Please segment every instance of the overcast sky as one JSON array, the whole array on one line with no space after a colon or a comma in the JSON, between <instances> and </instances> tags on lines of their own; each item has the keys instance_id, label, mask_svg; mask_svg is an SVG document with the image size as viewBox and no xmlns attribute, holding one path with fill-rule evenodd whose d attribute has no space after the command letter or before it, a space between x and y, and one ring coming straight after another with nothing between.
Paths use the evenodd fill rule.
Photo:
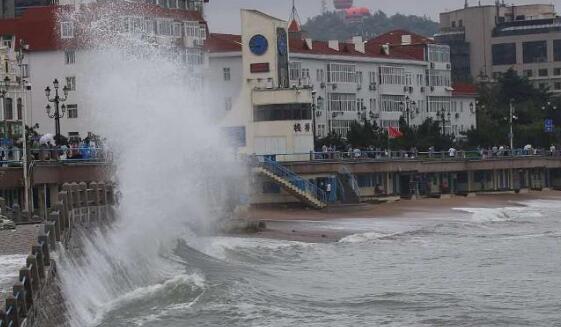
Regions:
<instances>
[{"instance_id":1,"label":"overcast sky","mask_svg":"<svg viewBox=\"0 0 561 327\"><path fill-rule=\"evenodd\" d=\"M239 10L243 8L260 10L282 19L288 19L290 11L292 0L210 0L207 6L207 19L212 32L233 33L240 33L240 17ZM389 14L393 14L397 12L405 14L413 14L421 16L426 15L437 21L439 12L461 8L464 4L464 0L354 0L356 6L364 6L370 8L372 11L381 10ZM297 7L303 22L309 17L319 14L321 10L321 0L296 0ZM531 3L554 3L557 11L561 6L561 0L507 0L506 3L526 4ZM492 4L495 0L481 0L481 4ZM326 0L329 9L333 9L332 0ZM476 5L478 0L468 0L470 4Z\"/></svg>"}]
</instances>

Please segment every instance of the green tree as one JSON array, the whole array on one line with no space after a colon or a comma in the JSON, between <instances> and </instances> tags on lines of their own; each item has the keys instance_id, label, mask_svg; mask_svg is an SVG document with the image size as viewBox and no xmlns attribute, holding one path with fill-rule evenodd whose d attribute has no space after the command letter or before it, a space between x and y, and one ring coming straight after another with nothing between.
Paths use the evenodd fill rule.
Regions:
<instances>
[{"instance_id":1,"label":"green tree","mask_svg":"<svg viewBox=\"0 0 561 327\"><path fill-rule=\"evenodd\" d=\"M552 99L548 89L537 88L525 77L521 77L512 69L501 76L496 83L488 83L479 85L479 94L477 110L477 129L472 129L466 133L469 145L487 147L498 145L506 145L510 144L509 135L509 124L510 102L515 107L514 138L515 147L521 147L527 144L531 144L535 147L548 147L550 143L559 143L559 136L558 131L553 135L547 135L544 130L544 121L553 107L561 105L558 99ZM551 117L557 127L561 124L561 113L555 112Z\"/></svg>"}]
</instances>

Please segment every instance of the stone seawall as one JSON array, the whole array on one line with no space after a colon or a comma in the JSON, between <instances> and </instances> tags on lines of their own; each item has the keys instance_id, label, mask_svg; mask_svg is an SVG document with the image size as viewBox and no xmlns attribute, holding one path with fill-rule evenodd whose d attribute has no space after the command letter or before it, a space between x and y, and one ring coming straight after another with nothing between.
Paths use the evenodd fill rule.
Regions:
<instances>
[{"instance_id":1,"label":"stone seawall","mask_svg":"<svg viewBox=\"0 0 561 327\"><path fill-rule=\"evenodd\" d=\"M36 241L31 246L31 252L28 256L24 267L19 270L19 277L13 286L11 294L5 299L5 308L0 310L0 327L6 327L65 326L65 307L58 281L55 257L70 244L72 233L77 227L98 224L113 217L113 206L115 202L115 194L113 185L93 182L89 184L83 183L67 183L62 186L62 191L58 193L58 199L48 217L48 221L42 225Z\"/></svg>"}]
</instances>

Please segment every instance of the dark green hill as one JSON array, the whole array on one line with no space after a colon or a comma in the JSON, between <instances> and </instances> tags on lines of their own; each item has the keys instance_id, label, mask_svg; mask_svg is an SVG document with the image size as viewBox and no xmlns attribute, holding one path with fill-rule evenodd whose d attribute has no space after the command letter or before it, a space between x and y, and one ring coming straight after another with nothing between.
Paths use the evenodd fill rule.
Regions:
<instances>
[{"instance_id":1,"label":"dark green hill","mask_svg":"<svg viewBox=\"0 0 561 327\"><path fill-rule=\"evenodd\" d=\"M303 28L313 39L320 40L338 39L342 41L350 39L352 36L363 35L367 38L373 37L380 34L391 30L400 29L404 29L422 35L432 37L438 30L438 24L426 17L415 16L413 15L407 16L400 14L396 14L392 16L387 16L383 11L378 11L371 16L364 18L362 23L349 23L340 13L334 12L330 12L310 18L304 25Z\"/></svg>"}]
</instances>

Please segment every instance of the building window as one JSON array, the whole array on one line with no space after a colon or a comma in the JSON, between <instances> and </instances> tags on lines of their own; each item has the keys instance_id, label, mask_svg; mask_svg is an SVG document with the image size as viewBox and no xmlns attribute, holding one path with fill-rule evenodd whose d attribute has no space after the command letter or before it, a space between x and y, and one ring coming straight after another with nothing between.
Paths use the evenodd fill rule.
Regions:
<instances>
[{"instance_id":1,"label":"building window","mask_svg":"<svg viewBox=\"0 0 561 327\"><path fill-rule=\"evenodd\" d=\"M450 71L446 70L429 70L428 72L427 70L428 84L430 86L450 86L451 84L451 75Z\"/></svg>"},{"instance_id":2,"label":"building window","mask_svg":"<svg viewBox=\"0 0 561 327\"><path fill-rule=\"evenodd\" d=\"M204 58L201 50L199 49L188 49L186 52L186 58L185 60L186 64L191 65L202 65L203 63Z\"/></svg>"},{"instance_id":3,"label":"building window","mask_svg":"<svg viewBox=\"0 0 561 327\"><path fill-rule=\"evenodd\" d=\"M23 78L28 78L30 77L30 73L29 66L28 64L22 64L21 67L22 72L23 76Z\"/></svg>"},{"instance_id":4,"label":"building window","mask_svg":"<svg viewBox=\"0 0 561 327\"><path fill-rule=\"evenodd\" d=\"M227 111L231 111L232 107L232 99L231 97L227 97L226 99L225 97L225 110Z\"/></svg>"},{"instance_id":5,"label":"building window","mask_svg":"<svg viewBox=\"0 0 561 327\"><path fill-rule=\"evenodd\" d=\"M376 84L376 73L374 72L369 72L369 83L372 85Z\"/></svg>"},{"instance_id":6,"label":"building window","mask_svg":"<svg viewBox=\"0 0 561 327\"><path fill-rule=\"evenodd\" d=\"M417 74L416 81L417 82L417 86L424 86L425 82L424 84L425 78L423 74Z\"/></svg>"},{"instance_id":7,"label":"building window","mask_svg":"<svg viewBox=\"0 0 561 327\"><path fill-rule=\"evenodd\" d=\"M523 73L525 77L529 78L533 77L533 70L529 69L528 70L524 70Z\"/></svg>"},{"instance_id":8,"label":"building window","mask_svg":"<svg viewBox=\"0 0 561 327\"><path fill-rule=\"evenodd\" d=\"M13 99L11 98L4 98L4 115L3 119L6 120L13 120Z\"/></svg>"},{"instance_id":9,"label":"building window","mask_svg":"<svg viewBox=\"0 0 561 327\"><path fill-rule=\"evenodd\" d=\"M182 23L176 22L172 24L173 30L173 36L177 38L181 38L182 36Z\"/></svg>"},{"instance_id":10,"label":"building window","mask_svg":"<svg viewBox=\"0 0 561 327\"><path fill-rule=\"evenodd\" d=\"M356 81L358 85L362 85L363 81L363 73L359 71L360 72L356 72Z\"/></svg>"},{"instance_id":11,"label":"building window","mask_svg":"<svg viewBox=\"0 0 561 327\"><path fill-rule=\"evenodd\" d=\"M360 111L366 109L366 107L364 105L364 99L362 98L357 98L357 111Z\"/></svg>"},{"instance_id":12,"label":"building window","mask_svg":"<svg viewBox=\"0 0 561 327\"><path fill-rule=\"evenodd\" d=\"M301 78L301 63L299 62L290 62L289 67L289 79L292 81L299 81Z\"/></svg>"},{"instance_id":13,"label":"building window","mask_svg":"<svg viewBox=\"0 0 561 327\"><path fill-rule=\"evenodd\" d=\"M540 69L538 70L538 74L540 77L544 77L548 76L548 69Z\"/></svg>"},{"instance_id":14,"label":"building window","mask_svg":"<svg viewBox=\"0 0 561 327\"><path fill-rule=\"evenodd\" d=\"M325 81L324 70L322 69L317 69L316 72L316 78L318 82L323 82Z\"/></svg>"},{"instance_id":15,"label":"building window","mask_svg":"<svg viewBox=\"0 0 561 327\"><path fill-rule=\"evenodd\" d=\"M308 68L302 68L301 73L301 79L306 82L307 85L310 80L310 69Z\"/></svg>"},{"instance_id":16,"label":"building window","mask_svg":"<svg viewBox=\"0 0 561 327\"><path fill-rule=\"evenodd\" d=\"M332 131L338 135L343 136L341 137L346 137L350 129L352 124L355 123L355 120L333 120L331 123Z\"/></svg>"},{"instance_id":17,"label":"building window","mask_svg":"<svg viewBox=\"0 0 561 327\"><path fill-rule=\"evenodd\" d=\"M23 118L23 106L22 99L18 97L16 105L17 111L17 120L20 120L20 122Z\"/></svg>"},{"instance_id":18,"label":"building window","mask_svg":"<svg viewBox=\"0 0 561 327\"><path fill-rule=\"evenodd\" d=\"M382 120L381 119L380 124L382 128L395 127L399 127L399 121L397 120Z\"/></svg>"},{"instance_id":19,"label":"building window","mask_svg":"<svg viewBox=\"0 0 561 327\"><path fill-rule=\"evenodd\" d=\"M540 63L547 62L547 41L533 41L531 42L523 42L523 63Z\"/></svg>"},{"instance_id":20,"label":"building window","mask_svg":"<svg viewBox=\"0 0 561 327\"><path fill-rule=\"evenodd\" d=\"M439 45L429 44L428 47L428 57L430 62L434 62L449 63L450 61L450 50L449 46L445 45Z\"/></svg>"},{"instance_id":21,"label":"building window","mask_svg":"<svg viewBox=\"0 0 561 327\"><path fill-rule=\"evenodd\" d=\"M547 84L545 83L539 83L538 85L539 89L545 90L547 88Z\"/></svg>"},{"instance_id":22,"label":"building window","mask_svg":"<svg viewBox=\"0 0 561 327\"><path fill-rule=\"evenodd\" d=\"M199 22L185 22L185 35L188 37L198 38L205 39L206 37L206 30L205 28L201 26Z\"/></svg>"},{"instance_id":23,"label":"building window","mask_svg":"<svg viewBox=\"0 0 561 327\"><path fill-rule=\"evenodd\" d=\"M224 81L230 81L231 79L231 71L229 67L225 67L224 69L223 67L223 75Z\"/></svg>"},{"instance_id":24,"label":"building window","mask_svg":"<svg viewBox=\"0 0 561 327\"><path fill-rule=\"evenodd\" d=\"M496 44L492 45L492 55L493 65L511 65L516 64L516 43L505 43L503 44Z\"/></svg>"},{"instance_id":25,"label":"building window","mask_svg":"<svg viewBox=\"0 0 561 327\"><path fill-rule=\"evenodd\" d=\"M444 109L445 112L450 112L450 98L448 97L429 97L428 101L428 111L432 113L438 113L442 111Z\"/></svg>"},{"instance_id":26,"label":"building window","mask_svg":"<svg viewBox=\"0 0 561 327\"><path fill-rule=\"evenodd\" d=\"M376 98L371 98L370 101L370 110L371 112L375 112L377 111L376 102Z\"/></svg>"},{"instance_id":27,"label":"building window","mask_svg":"<svg viewBox=\"0 0 561 327\"><path fill-rule=\"evenodd\" d=\"M73 22L69 21L65 22L61 22L61 37L62 39L66 39L73 38L74 36L74 29Z\"/></svg>"},{"instance_id":28,"label":"building window","mask_svg":"<svg viewBox=\"0 0 561 327\"><path fill-rule=\"evenodd\" d=\"M554 68L554 72L553 70L555 76L557 76L561 75L561 68Z\"/></svg>"},{"instance_id":29,"label":"building window","mask_svg":"<svg viewBox=\"0 0 561 327\"><path fill-rule=\"evenodd\" d=\"M65 64L74 64L75 62L75 58L76 58L75 54L75 50L73 49L66 49L64 50L65 60Z\"/></svg>"},{"instance_id":30,"label":"building window","mask_svg":"<svg viewBox=\"0 0 561 327\"><path fill-rule=\"evenodd\" d=\"M402 103L405 99L405 96L399 95L382 95L380 100L381 110L383 112L401 112L403 108Z\"/></svg>"},{"instance_id":31,"label":"building window","mask_svg":"<svg viewBox=\"0 0 561 327\"><path fill-rule=\"evenodd\" d=\"M401 85L405 85L405 69L401 67L387 66L381 66L380 69L380 78L382 84Z\"/></svg>"},{"instance_id":32,"label":"building window","mask_svg":"<svg viewBox=\"0 0 561 327\"><path fill-rule=\"evenodd\" d=\"M328 82L333 83L356 83L356 66L347 64L328 64L328 73L327 71L328 78Z\"/></svg>"},{"instance_id":33,"label":"building window","mask_svg":"<svg viewBox=\"0 0 561 327\"><path fill-rule=\"evenodd\" d=\"M304 104L296 103L294 104L281 104L269 105L257 106L255 112L255 122L268 121L275 121L298 120L311 120L311 104Z\"/></svg>"},{"instance_id":34,"label":"building window","mask_svg":"<svg viewBox=\"0 0 561 327\"><path fill-rule=\"evenodd\" d=\"M77 104L69 104L65 107L67 107L68 118L70 119L74 119L78 118L78 108Z\"/></svg>"},{"instance_id":35,"label":"building window","mask_svg":"<svg viewBox=\"0 0 561 327\"><path fill-rule=\"evenodd\" d=\"M356 94L331 93L329 96L329 105L330 103L329 111L340 111L345 112L356 111Z\"/></svg>"},{"instance_id":36,"label":"building window","mask_svg":"<svg viewBox=\"0 0 561 327\"><path fill-rule=\"evenodd\" d=\"M172 9L177 9L178 7L178 1L176 0L169 0L169 8Z\"/></svg>"},{"instance_id":37,"label":"building window","mask_svg":"<svg viewBox=\"0 0 561 327\"><path fill-rule=\"evenodd\" d=\"M171 21L167 20L161 20L159 21L158 22L158 27L157 34L160 35L167 36L171 36L172 34L172 26Z\"/></svg>"},{"instance_id":38,"label":"building window","mask_svg":"<svg viewBox=\"0 0 561 327\"><path fill-rule=\"evenodd\" d=\"M9 49L13 48L12 47L13 41L13 36L9 35L4 35L6 36L1 37L2 43L3 46Z\"/></svg>"},{"instance_id":39,"label":"building window","mask_svg":"<svg viewBox=\"0 0 561 327\"><path fill-rule=\"evenodd\" d=\"M561 90L561 82L555 82L554 85L554 89L557 90Z\"/></svg>"},{"instance_id":40,"label":"building window","mask_svg":"<svg viewBox=\"0 0 561 327\"><path fill-rule=\"evenodd\" d=\"M76 77L72 76L73 77L66 77L66 85L69 91L75 91L76 89Z\"/></svg>"},{"instance_id":41,"label":"building window","mask_svg":"<svg viewBox=\"0 0 561 327\"><path fill-rule=\"evenodd\" d=\"M557 61L561 61L561 40L553 40L553 49L554 61L559 62Z\"/></svg>"}]
</instances>

